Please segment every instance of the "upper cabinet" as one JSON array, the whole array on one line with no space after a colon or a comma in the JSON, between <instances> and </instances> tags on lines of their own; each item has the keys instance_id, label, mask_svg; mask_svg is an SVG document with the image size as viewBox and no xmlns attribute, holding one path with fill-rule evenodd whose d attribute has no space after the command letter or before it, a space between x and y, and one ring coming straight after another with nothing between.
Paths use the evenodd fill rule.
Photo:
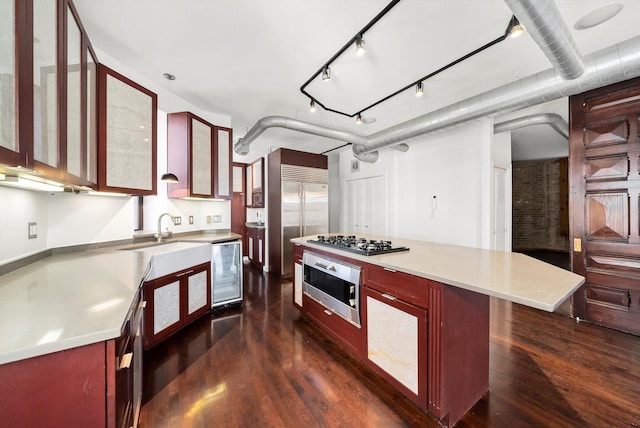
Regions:
<instances>
[{"instance_id":1,"label":"upper cabinet","mask_svg":"<svg viewBox=\"0 0 640 428\"><path fill-rule=\"evenodd\" d=\"M231 199L232 193L231 145L232 137L232 132L231 128L218 127L189 112L168 113L168 157L167 170L178 177L179 183L168 183L168 196L174 198L194 197L199 198Z\"/></svg>"},{"instance_id":2,"label":"upper cabinet","mask_svg":"<svg viewBox=\"0 0 640 428\"><path fill-rule=\"evenodd\" d=\"M145 88L103 65L99 65L98 70L99 129L98 148L99 152L98 187L100 191L127 193L137 195L155 195L157 189L156 176L157 134L157 95Z\"/></svg>"},{"instance_id":3,"label":"upper cabinet","mask_svg":"<svg viewBox=\"0 0 640 428\"><path fill-rule=\"evenodd\" d=\"M220 199L232 199L232 170L231 166L232 162L232 129L228 128L215 126L214 133L214 159L216 167L214 171L215 176L214 181L214 197Z\"/></svg>"},{"instance_id":4,"label":"upper cabinet","mask_svg":"<svg viewBox=\"0 0 640 428\"><path fill-rule=\"evenodd\" d=\"M38 174L69 184L96 187L97 153L95 147L96 105L95 82L95 55L71 0L45 1L19 1L1 0L0 5L0 101L0 163L8 167L23 167Z\"/></svg>"},{"instance_id":5,"label":"upper cabinet","mask_svg":"<svg viewBox=\"0 0 640 428\"><path fill-rule=\"evenodd\" d=\"M16 14L14 1L1 0L0 5L0 58L0 162L6 163L10 165L20 165L24 163L24 155L20 151L17 138L16 123L17 112L16 107L16 88L17 84L16 73Z\"/></svg>"},{"instance_id":6,"label":"upper cabinet","mask_svg":"<svg viewBox=\"0 0 640 428\"><path fill-rule=\"evenodd\" d=\"M248 197L248 203L251 208L264 208L264 158L261 157L253 162L247 170L251 172L247 176L248 180L250 176L250 182L249 180L246 186L252 190L247 192L250 197Z\"/></svg>"}]
</instances>

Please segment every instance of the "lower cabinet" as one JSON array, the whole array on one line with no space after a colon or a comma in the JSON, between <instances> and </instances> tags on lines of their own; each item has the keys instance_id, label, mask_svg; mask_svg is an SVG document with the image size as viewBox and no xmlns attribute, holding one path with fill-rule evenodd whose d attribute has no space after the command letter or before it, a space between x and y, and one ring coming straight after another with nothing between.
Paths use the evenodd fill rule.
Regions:
<instances>
[{"instance_id":1,"label":"lower cabinet","mask_svg":"<svg viewBox=\"0 0 640 428\"><path fill-rule=\"evenodd\" d=\"M247 227L248 251L248 256L254 265L261 267L264 265L264 243L265 233L263 228Z\"/></svg>"},{"instance_id":2,"label":"lower cabinet","mask_svg":"<svg viewBox=\"0 0 640 428\"><path fill-rule=\"evenodd\" d=\"M115 394L108 395L107 408L115 407L115 413L116 427L136 427L142 402L142 368L143 356L142 327L143 311L147 303L141 299L140 292L138 295L134 300L126 320L123 326L123 332L120 338L113 341L115 357L115 363L109 366L115 371Z\"/></svg>"},{"instance_id":3,"label":"lower cabinet","mask_svg":"<svg viewBox=\"0 0 640 428\"><path fill-rule=\"evenodd\" d=\"M304 312L307 316L317 323L326 331L336 338L342 345L355 354L361 357L364 353L363 333L361 328L351 323L327 308L309 296L305 294L302 297Z\"/></svg>"},{"instance_id":4,"label":"lower cabinet","mask_svg":"<svg viewBox=\"0 0 640 428\"><path fill-rule=\"evenodd\" d=\"M303 292L302 288L303 278L303 270L302 263L303 251L303 247L298 244L293 244L293 261L294 265L293 272L293 291L292 295L293 301L294 306L298 308L298 309L302 309L303 301Z\"/></svg>"},{"instance_id":5,"label":"lower cabinet","mask_svg":"<svg viewBox=\"0 0 640 428\"><path fill-rule=\"evenodd\" d=\"M179 330L208 311L211 306L211 286L210 263L203 264L152 280L144 283L143 288L143 296L147 303L147 307L145 311L143 333L145 350L150 348Z\"/></svg>"},{"instance_id":6,"label":"lower cabinet","mask_svg":"<svg viewBox=\"0 0 640 428\"><path fill-rule=\"evenodd\" d=\"M362 286L361 291L361 297L363 304L362 322L366 338L366 361L370 367L418 405L425 409L427 402L427 310L407 303L388 293L381 293Z\"/></svg>"},{"instance_id":7,"label":"lower cabinet","mask_svg":"<svg viewBox=\"0 0 640 428\"><path fill-rule=\"evenodd\" d=\"M5 387L0 394L0 427L136 427L138 413L141 405L142 383L142 363L141 322L144 305L137 293L118 338L0 365L0 377Z\"/></svg>"}]
</instances>

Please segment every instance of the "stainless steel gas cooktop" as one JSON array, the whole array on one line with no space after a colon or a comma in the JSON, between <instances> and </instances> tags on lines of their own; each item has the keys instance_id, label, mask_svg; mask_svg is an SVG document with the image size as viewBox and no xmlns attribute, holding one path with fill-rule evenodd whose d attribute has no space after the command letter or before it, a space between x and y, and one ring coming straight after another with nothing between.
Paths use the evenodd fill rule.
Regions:
<instances>
[{"instance_id":1,"label":"stainless steel gas cooktop","mask_svg":"<svg viewBox=\"0 0 640 428\"><path fill-rule=\"evenodd\" d=\"M362 255L369 256L397 252L410 250L405 246L394 247L391 241L385 240L370 240L361 237L359 238L354 235L318 235L317 240L307 240L309 242L339 249Z\"/></svg>"}]
</instances>

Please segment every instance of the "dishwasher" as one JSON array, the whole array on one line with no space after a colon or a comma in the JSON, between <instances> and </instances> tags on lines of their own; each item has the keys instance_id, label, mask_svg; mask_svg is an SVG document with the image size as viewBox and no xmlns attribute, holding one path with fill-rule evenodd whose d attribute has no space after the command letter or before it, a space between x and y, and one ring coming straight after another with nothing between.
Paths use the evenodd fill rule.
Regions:
<instances>
[{"instance_id":1,"label":"dishwasher","mask_svg":"<svg viewBox=\"0 0 640 428\"><path fill-rule=\"evenodd\" d=\"M211 271L212 303L212 308L215 309L233 305L241 306L243 298L243 291L241 249L241 241L232 241L234 242L213 243L212 248Z\"/></svg>"}]
</instances>

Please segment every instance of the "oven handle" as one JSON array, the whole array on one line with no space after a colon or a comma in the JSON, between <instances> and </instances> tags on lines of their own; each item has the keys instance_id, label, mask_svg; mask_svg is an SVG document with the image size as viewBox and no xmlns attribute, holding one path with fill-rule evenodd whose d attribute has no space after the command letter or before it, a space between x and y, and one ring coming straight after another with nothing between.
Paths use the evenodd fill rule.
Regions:
<instances>
[{"instance_id":1,"label":"oven handle","mask_svg":"<svg viewBox=\"0 0 640 428\"><path fill-rule=\"evenodd\" d=\"M322 268L326 270L330 270L331 271L336 272L336 267L333 265L328 265L328 266L318 262L317 263L316 261L315 266Z\"/></svg>"}]
</instances>

